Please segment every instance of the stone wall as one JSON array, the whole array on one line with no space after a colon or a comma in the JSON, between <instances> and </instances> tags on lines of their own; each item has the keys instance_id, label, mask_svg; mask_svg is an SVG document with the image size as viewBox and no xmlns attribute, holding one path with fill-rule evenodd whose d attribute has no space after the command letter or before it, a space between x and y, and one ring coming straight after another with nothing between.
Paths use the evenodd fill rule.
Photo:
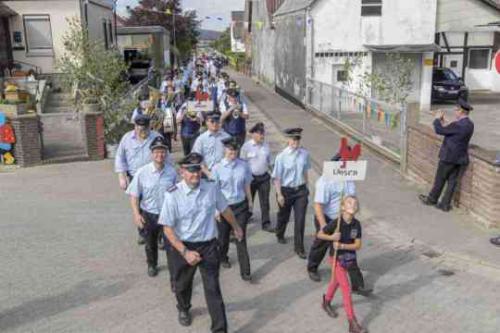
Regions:
<instances>
[{"instance_id":1,"label":"stone wall","mask_svg":"<svg viewBox=\"0 0 500 333\"><path fill-rule=\"evenodd\" d=\"M495 165L495 152L486 150L476 146L471 145L469 152L471 161L462 179L459 189L456 194L455 203L468 211L482 223L488 227L500 227L500 165ZM410 126L408 136L408 173L410 177L417 181L432 185L437 167L439 150L442 141L442 137L437 136L431 128L421 124Z\"/></svg>"},{"instance_id":2,"label":"stone wall","mask_svg":"<svg viewBox=\"0 0 500 333\"><path fill-rule=\"evenodd\" d=\"M17 164L22 167L32 166L41 164L42 160L42 150L41 129L40 120L37 115L22 115L20 116L9 118L15 132L16 140L13 153Z\"/></svg>"}]
</instances>

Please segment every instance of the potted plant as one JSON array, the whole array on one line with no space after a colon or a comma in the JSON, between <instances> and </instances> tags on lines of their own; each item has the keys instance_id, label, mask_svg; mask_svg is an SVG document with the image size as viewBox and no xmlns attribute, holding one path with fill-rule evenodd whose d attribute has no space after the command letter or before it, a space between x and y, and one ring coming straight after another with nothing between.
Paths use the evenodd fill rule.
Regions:
<instances>
[{"instance_id":1,"label":"potted plant","mask_svg":"<svg viewBox=\"0 0 500 333\"><path fill-rule=\"evenodd\" d=\"M82 99L82 111L85 113L97 112L100 111L100 105L99 100L97 96L87 96Z\"/></svg>"}]
</instances>

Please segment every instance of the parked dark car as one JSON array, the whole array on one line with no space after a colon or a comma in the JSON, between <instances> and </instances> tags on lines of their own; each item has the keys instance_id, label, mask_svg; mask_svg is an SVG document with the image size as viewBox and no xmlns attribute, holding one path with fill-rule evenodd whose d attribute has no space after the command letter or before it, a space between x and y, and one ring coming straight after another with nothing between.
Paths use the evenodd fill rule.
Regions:
<instances>
[{"instance_id":1,"label":"parked dark car","mask_svg":"<svg viewBox=\"0 0 500 333\"><path fill-rule=\"evenodd\" d=\"M149 60L133 60L129 68L129 79L132 84L136 84L148 76L148 73L151 65Z\"/></svg>"},{"instance_id":2,"label":"parked dark car","mask_svg":"<svg viewBox=\"0 0 500 333\"><path fill-rule=\"evenodd\" d=\"M460 98L467 100L468 96L468 89L465 85L462 79L455 74L451 69L447 68L434 68L433 72L432 87L432 101L454 101Z\"/></svg>"}]
</instances>

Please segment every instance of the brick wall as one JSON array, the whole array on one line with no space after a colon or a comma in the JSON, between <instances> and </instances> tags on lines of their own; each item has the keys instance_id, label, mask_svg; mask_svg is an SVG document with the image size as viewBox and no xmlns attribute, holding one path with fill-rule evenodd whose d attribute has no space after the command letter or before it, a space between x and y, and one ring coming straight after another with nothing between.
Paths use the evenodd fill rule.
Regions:
<instances>
[{"instance_id":1,"label":"brick wall","mask_svg":"<svg viewBox=\"0 0 500 333\"><path fill-rule=\"evenodd\" d=\"M489 227L500 227L500 166L494 164L495 156L495 152L485 150L472 144L469 151L470 157L470 163L463 177L457 194L455 198L455 203L469 211L474 216L482 223ZM408 172L410 177L418 181L431 185L433 182L438 162L439 149L442 141L442 137L437 136L431 128L424 125L418 124L410 126L409 130L408 145Z\"/></svg>"},{"instance_id":2,"label":"brick wall","mask_svg":"<svg viewBox=\"0 0 500 333\"><path fill-rule=\"evenodd\" d=\"M92 112L83 114L82 125L82 133L84 141L86 143L86 147L88 158L92 160L105 159L105 148L104 125L104 119L102 113L98 112Z\"/></svg>"},{"instance_id":3,"label":"brick wall","mask_svg":"<svg viewBox=\"0 0 500 333\"><path fill-rule=\"evenodd\" d=\"M16 142L14 146L14 156L18 165L22 167L26 167L41 164L42 158L42 145L40 131L41 128L39 116L35 115L23 115L11 118L9 118L14 129L16 138Z\"/></svg>"}]
</instances>

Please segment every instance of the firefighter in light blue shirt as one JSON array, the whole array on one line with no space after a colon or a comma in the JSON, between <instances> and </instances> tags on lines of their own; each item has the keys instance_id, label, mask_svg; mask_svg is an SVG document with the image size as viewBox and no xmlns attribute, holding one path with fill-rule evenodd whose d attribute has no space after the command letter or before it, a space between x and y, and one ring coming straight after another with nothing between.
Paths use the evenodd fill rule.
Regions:
<instances>
[{"instance_id":1,"label":"firefighter in light blue shirt","mask_svg":"<svg viewBox=\"0 0 500 333\"><path fill-rule=\"evenodd\" d=\"M276 158L272 175L277 195L279 210L277 218L276 235L279 243L283 244L287 243L284 236L291 212L293 207L295 224L294 231L294 246L296 254L302 259L306 258L304 247L304 242L305 218L307 210L309 190L307 185L308 181L308 172L311 167L310 158L308 151L300 146L302 128L291 128L283 131L288 138L288 145Z\"/></svg>"},{"instance_id":2,"label":"firefighter in light blue shirt","mask_svg":"<svg viewBox=\"0 0 500 333\"><path fill-rule=\"evenodd\" d=\"M227 323L225 309L219 282L219 274L220 258L217 240L218 232L215 218L216 210L230 223L238 240L242 241L243 233L218 185L214 182L206 181L201 178L201 166L203 157L197 153L191 153L180 161L182 178L181 182L167 190L158 223L164 226L164 231L172 248L173 269L175 280L175 290L180 324L188 327L191 323L190 311L193 280L197 268L200 267L207 305L212 322L211 328L212 332L227 332Z\"/></svg>"},{"instance_id":3,"label":"firefighter in light blue shirt","mask_svg":"<svg viewBox=\"0 0 500 333\"><path fill-rule=\"evenodd\" d=\"M230 135L220 128L220 114L216 112L210 112L206 114L207 130L197 138L193 146L192 151L198 153L203 156L204 162L209 172L217 162L218 163L224 156L224 147L222 140L230 137Z\"/></svg>"},{"instance_id":4,"label":"firefighter in light blue shirt","mask_svg":"<svg viewBox=\"0 0 500 333\"><path fill-rule=\"evenodd\" d=\"M261 212L261 218L262 230L270 232L274 232L274 228L272 228L270 218L270 205L269 198L270 194L271 178L269 172L272 162L272 157L269 145L265 141L265 128L263 123L259 122L252 127L249 131L252 137L252 139L248 141L242 146L240 155L242 159L248 161L252 173L253 179L251 186L252 202L254 199L256 194L258 193Z\"/></svg>"},{"instance_id":5,"label":"firefighter in light blue shirt","mask_svg":"<svg viewBox=\"0 0 500 333\"><path fill-rule=\"evenodd\" d=\"M246 228L252 204L250 185L252 181L252 175L248 163L238 158L238 154L239 144L236 138L228 138L222 141L225 146L225 155L223 159L212 168L211 177L220 187L230 207L243 231L243 240L236 242L236 246L241 278L245 281L251 281L250 262L246 239ZM226 268L231 268L228 256L231 226L222 216L222 220L218 223L219 233L219 240L222 266Z\"/></svg>"},{"instance_id":6,"label":"firefighter in light blue shirt","mask_svg":"<svg viewBox=\"0 0 500 333\"><path fill-rule=\"evenodd\" d=\"M160 135L158 132L149 130L150 119L149 117L140 115L136 118L134 130L127 133L123 136L118 147L115 158L115 172L118 173L120 188L125 190L138 169L151 161L151 153L149 147L153 140Z\"/></svg>"},{"instance_id":7,"label":"firefighter in light blue shirt","mask_svg":"<svg viewBox=\"0 0 500 333\"><path fill-rule=\"evenodd\" d=\"M139 168L151 162L151 153L149 148L153 140L160 135L159 132L151 131L149 127L150 122L150 118L140 114L135 120L135 125L134 129L123 136L118 147L115 158L115 172L118 173L119 184L121 189L125 191ZM141 230L139 230L138 244L144 244L145 240Z\"/></svg>"},{"instance_id":8,"label":"firefighter in light blue shirt","mask_svg":"<svg viewBox=\"0 0 500 333\"><path fill-rule=\"evenodd\" d=\"M167 190L177 183L177 174L175 168L165 161L168 154L168 145L166 141L163 137L159 136L154 139L150 146L152 158L152 162L140 168L133 179L126 192L130 197L131 204L134 217L134 222L138 228L142 229L146 242L145 246L148 268L148 275L152 277L157 275L158 271L157 267L158 261L158 238L162 228L158 224L158 220L161 206L163 202L164 194Z\"/></svg>"}]
</instances>

